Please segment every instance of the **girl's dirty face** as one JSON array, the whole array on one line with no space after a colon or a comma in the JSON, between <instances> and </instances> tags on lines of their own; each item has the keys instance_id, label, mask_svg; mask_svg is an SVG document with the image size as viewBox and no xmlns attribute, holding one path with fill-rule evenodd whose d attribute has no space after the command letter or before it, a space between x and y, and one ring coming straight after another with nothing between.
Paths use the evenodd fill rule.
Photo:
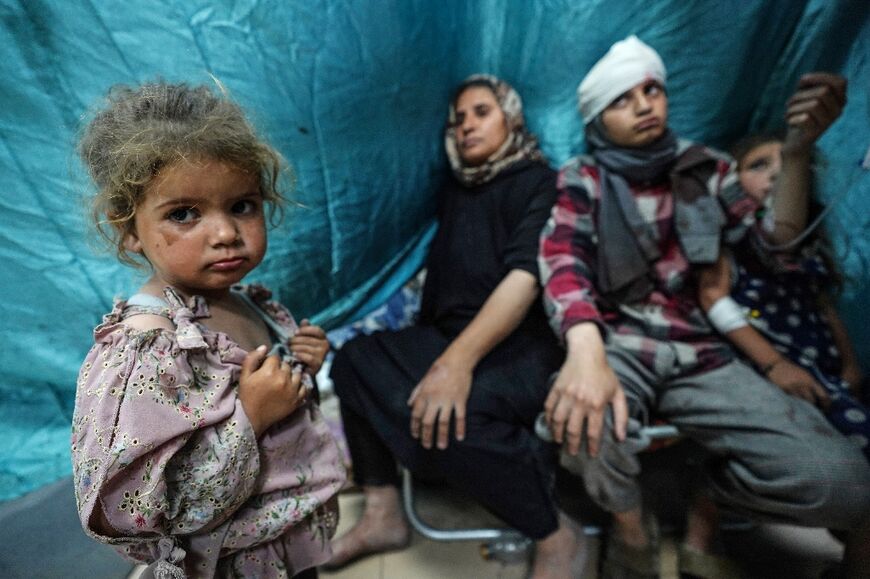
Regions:
<instances>
[{"instance_id":1,"label":"girl's dirty face","mask_svg":"<svg viewBox=\"0 0 870 579\"><path fill-rule=\"evenodd\" d=\"M175 287L185 294L215 295L225 292L259 264L266 252L266 236L263 202L257 175L245 172L226 162L205 159L193 161L183 160L163 168L145 189L143 200L136 209L133 231L126 236L125 244L128 250L142 254L150 263L154 272L153 279L161 284Z\"/></svg>"}]
</instances>

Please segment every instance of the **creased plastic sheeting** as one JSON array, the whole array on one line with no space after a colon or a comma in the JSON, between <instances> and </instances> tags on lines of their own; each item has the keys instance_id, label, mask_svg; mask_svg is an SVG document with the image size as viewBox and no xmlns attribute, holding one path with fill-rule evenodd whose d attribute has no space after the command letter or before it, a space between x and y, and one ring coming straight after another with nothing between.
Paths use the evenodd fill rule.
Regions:
<instances>
[{"instance_id":1,"label":"creased plastic sheeting","mask_svg":"<svg viewBox=\"0 0 870 579\"><path fill-rule=\"evenodd\" d=\"M555 167L584 146L574 90L585 72L612 42L634 32L659 50L668 66L672 124L680 134L721 146L747 131L776 123L800 73L821 67L843 72L851 81L846 113L820 143L819 197L840 200L828 219L846 273L852 277L841 302L861 354L870 354L870 332L858 298L868 289L870 177L858 164L870 144L868 108L870 36L865 0L649 1L343 0L103 2L0 1L0 111L0 256L4 265L0 401L0 500L13 497L69 473L68 435L78 365L90 344L90 332L115 295L127 294L138 282L108 254L96 255L87 242L86 194L90 192L73 150L81 117L111 84L163 78L201 83L217 76L295 168L295 202L271 237L268 258L253 276L273 288L294 312L329 326L351 320L382 301L420 267L433 229L434 191L445 170L441 135L451 88L469 73L490 72L509 80L525 99L528 121Z\"/></svg>"},{"instance_id":2,"label":"creased plastic sheeting","mask_svg":"<svg viewBox=\"0 0 870 579\"><path fill-rule=\"evenodd\" d=\"M83 198L91 191L73 151L81 116L115 83L134 83L159 77L210 83L209 72L219 79L294 166L293 201L282 224L270 234L270 251L255 277L273 287L296 314L335 324L400 286L420 266L432 231L433 189L442 166L440 136L452 79L448 66L454 45L444 41L452 12L432 2L161 2L36 2L2 3L2 138L0 142L0 173L4 274L2 377L0 404L0 499L10 498L69 472L69 425L74 397L76 368L90 344L90 332L117 295L128 294L138 282L108 254L96 256L85 239L89 228Z\"/></svg>"}]
</instances>

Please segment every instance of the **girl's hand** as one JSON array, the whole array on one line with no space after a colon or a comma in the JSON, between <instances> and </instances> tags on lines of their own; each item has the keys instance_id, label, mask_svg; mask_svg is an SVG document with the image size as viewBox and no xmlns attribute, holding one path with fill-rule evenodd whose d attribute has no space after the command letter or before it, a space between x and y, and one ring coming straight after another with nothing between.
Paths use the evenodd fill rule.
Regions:
<instances>
[{"instance_id":1,"label":"girl's hand","mask_svg":"<svg viewBox=\"0 0 870 579\"><path fill-rule=\"evenodd\" d=\"M305 403L308 391L302 380L302 372L292 371L290 365L282 361L276 356L266 356L267 346L261 346L248 354L242 363L238 391L238 395L244 410L258 437L272 425L288 416Z\"/></svg>"},{"instance_id":2,"label":"girl's hand","mask_svg":"<svg viewBox=\"0 0 870 579\"><path fill-rule=\"evenodd\" d=\"M731 282L730 275L730 265L726 251L722 248L717 262L713 265L702 269L699 276L698 292L699 292L698 298L701 305L705 312L709 310L718 300L729 295Z\"/></svg>"},{"instance_id":3,"label":"girl's hand","mask_svg":"<svg viewBox=\"0 0 870 579\"><path fill-rule=\"evenodd\" d=\"M297 332L294 337L290 340L290 348L296 358L301 362L306 365L307 371L311 376L316 375L322 365L326 355L329 350L329 344L325 333L319 326L311 325L307 319L303 319Z\"/></svg>"},{"instance_id":4,"label":"girl's hand","mask_svg":"<svg viewBox=\"0 0 870 579\"><path fill-rule=\"evenodd\" d=\"M781 357L767 373L767 378L788 394L805 400L818 407L825 408L830 404L830 399L828 394L825 390L809 373L799 366Z\"/></svg>"},{"instance_id":5,"label":"girl's hand","mask_svg":"<svg viewBox=\"0 0 870 579\"><path fill-rule=\"evenodd\" d=\"M856 398L860 398L860 387L863 380L863 376L859 364L844 364L842 371L841 378L849 384L851 394Z\"/></svg>"},{"instance_id":6,"label":"girl's hand","mask_svg":"<svg viewBox=\"0 0 870 579\"><path fill-rule=\"evenodd\" d=\"M466 405L470 393L472 380L472 369L461 364L454 364L448 360L438 359L432 365L423 378L410 395L407 404L412 407L410 429L411 434L415 439L419 439L423 447L427 449L432 448L433 438L437 438L437 447L442 450L448 448L449 438L449 428L451 415L455 415L455 435L457 442L465 439L465 427Z\"/></svg>"}]
</instances>

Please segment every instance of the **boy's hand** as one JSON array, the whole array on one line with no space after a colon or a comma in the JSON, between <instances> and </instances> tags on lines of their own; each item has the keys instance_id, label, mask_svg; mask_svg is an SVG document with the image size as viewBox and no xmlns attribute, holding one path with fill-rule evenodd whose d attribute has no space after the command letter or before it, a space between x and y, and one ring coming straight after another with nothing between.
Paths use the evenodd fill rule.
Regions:
<instances>
[{"instance_id":1,"label":"boy's hand","mask_svg":"<svg viewBox=\"0 0 870 579\"><path fill-rule=\"evenodd\" d=\"M316 375L322 365L326 355L329 350L329 344L324 331L319 326L311 325L307 319L303 319L297 332L294 337L290 339L290 348L296 358L306 366L308 373L312 376Z\"/></svg>"},{"instance_id":2,"label":"boy's hand","mask_svg":"<svg viewBox=\"0 0 870 579\"><path fill-rule=\"evenodd\" d=\"M602 436L606 435L604 429L607 407L612 406L614 435L618 441L625 440L628 420L628 407L622 387L605 357L604 346L598 329L593 323L582 323L572 327L566 334L568 354L550 391L544 405L546 421L555 443L566 443L569 455L576 455L580 450L584 435L587 440L589 456L597 456Z\"/></svg>"},{"instance_id":3,"label":"boy's hand","mask_svg":"<svg viewBox=\"0 0 870 579\"><path fill-rule=\"evenodd\" d=\"M723 247L716 263L711 266L705 267L700 271L698 288L699 294L699 301L705 312L709 311L712 306L720 299L730 295L731 281L731 272L726 252Z\"/></svg>"},{"instance_id":4,"label":"boy's hand","mask_svg":"<svg viewBox=\"0 0 870 579\"><path fill-rule=\"evenodd\" d=\"M238 391L238 395L247 416L258 438L273 424L288 416L305 403L308 391L302 380L301 372L293 371L288 363L284 362L277 356L267 356L267 347L261 346L249 353L242 363Z\"/></svg>"},{"instance_id":5,"label":"boy's hand","mask_svg":"<svg viewBox=\"0 0 870 579\"><path fill-rule=\"evenodd\" d=\"M788 130L783 147L783 154L808 152L817 139L836 121L846 103L846 79L839 75L821 72L812 72L802 76L798 84L798 89L787 102L786 119Z\"/></svg>"}]
</instances>

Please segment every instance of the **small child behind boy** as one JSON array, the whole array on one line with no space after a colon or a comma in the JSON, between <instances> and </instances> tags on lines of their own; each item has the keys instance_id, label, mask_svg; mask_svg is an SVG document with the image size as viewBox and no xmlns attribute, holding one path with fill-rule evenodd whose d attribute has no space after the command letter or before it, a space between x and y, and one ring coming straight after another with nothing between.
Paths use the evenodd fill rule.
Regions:
<instances>
[{"instance_id":1,"label":"small child behind boy","mask_svg":"<svg viewBox=\"0 0 870 579\"><path fill-rule=\"evenodd\" d=\"M733 264L724 257L700 276L699 300L713 323L756 367L765 377L791 395L802 398L821 408L831 423L857 445L870 460L870 411L857 400L862 375L858 359L842 321L838 316L827 288L838 285L839 281L829 244L820 227L816 227L802 244L789 254L781 256L772 263L761 263L754 252L737 250ZM771 195L780 172L783 140L778 135L754 135L738 141L733 150L741 185L746 193L767 208L771 203Z\"/></svg>"},{"instance_id":2,"label":"small child behind boy","mask_svg":"<svg viewBox=\"0 0 870 579\"><path fill-rule=\"evenodd\" d=\"M314 567L328 559L337 517L333 500L345 478L337 447L312 397L312 379L329 348L323 330L304 321L301 325L261 287L236 285L262 261L266 248L266 219L283 201L276 185L284 160L257 136L237 104L205 87L158 82L137 87L115 87L86 129L79 151L98 189L92 210L98 230L113 244L120 261L149 268L150 278L133 297L117 302L93 333L95 341L79 373L71 444L77 505L85 532L134 561L147 564L154 577L270 577L317 576Z\"/></svg>"},{"instance_id":3,"label":"small child behind boy","mask_svg":"<svg viewBox=\"0 0 870 579\"><path fill-rule=\"evenodd\" d=\"M856 354L826 288L840 284L825 234L817 227L792 249L762 263L761 255L744 244L736 247L734 255L723 253L715 264L700 273L698 298L712 325L735 346L762 375L785 392L819 407L833 426L851 440L870 460L870 411L857 400L857 388L862 378ZM768 221L783 163L782 154L785 134L757 134L740 139L732 149L742 190L760 204L764 220ZM690 509L686 543L681 549L681 557L696 564L694 576L714 576L701 573L697 569L720 570L731 564L709 553L718 527L719 509L703 494L698 494ZM840 78L816 72L812 77L826 76L831 85L838 85ZM805 224L802 219L796 226L800 230ZM809 170L809 157L803 162Z\"/></svg>"}]
</instances>

